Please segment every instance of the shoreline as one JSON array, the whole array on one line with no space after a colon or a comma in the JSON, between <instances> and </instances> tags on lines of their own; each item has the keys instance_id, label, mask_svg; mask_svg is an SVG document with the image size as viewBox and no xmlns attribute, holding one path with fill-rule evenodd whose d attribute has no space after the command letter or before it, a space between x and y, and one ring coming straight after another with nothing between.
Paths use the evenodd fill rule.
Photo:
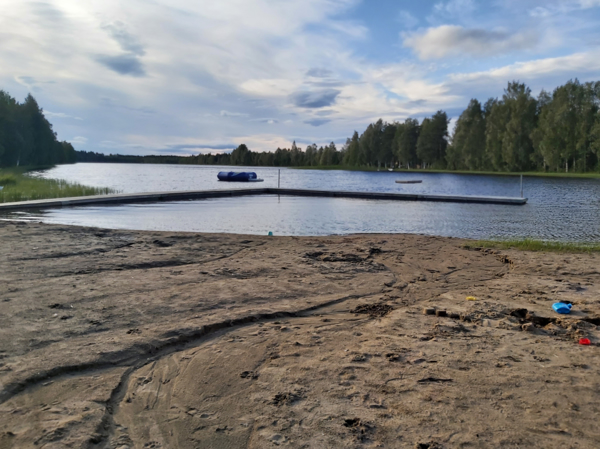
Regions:
<instances>
[{"instance_id":1,"label":"shoreline","mask_svg":"<svg viewBox=\"0 0 600 449\"><path fill-rule=\"evenodd\" d=\"M0 259L0 447L69 446L179 447L183 448L268 447L414 447L418 444L543 447L562 447L575 436L582 447L594 447L598 435L594 409L599 399L597 346L578 346L581 336L600 343L598 307L600 292L599 254L534 253L510 249L466 248L467 240L427 236L378 234L317 237L274 237L247 235L113 230L32 223L0 222L4 258ZM573 314L560 317L550 309L557 299L573 303Z\"/></svg>"},{"instance_id":2,"label":"shoreline","mask_svg":"<svg viewBox=\"0 0 600 449\"><path fill-rule=\"evenodd\" d=\"M559 178L573 178L596 179L600 179L600 173L596 172L580 173L538 172L505 172L483 171L455 170L419 169L395 169L391 172L387 169L382 169L378 170L374 167L353 167L331 166L317 167L307 166L301 167L284 167L288 169L310 170L308 169L319 170L359 171L370 172L405 173L422 173L445 174L478 175L476 176L519 176ZM264 167L267 168L278 168L276 167Z\"/></svg>"},{"instance_id":3,"label":"shoreline","mask_svg":"<svg viewBox=\"0 0 600 449\"><path fill-rule=\"evenodd\" d=\"M587 172L583 173L575 172L568 173L556 172L507 172L485 171L455 170L439 169L395 169L391 172L381 167L380 172L399 173L430 173L471 175L488 176L520 176L520 175L532 177L567 178L600 179L600 172ZM355 171L374 172L378 171L376 167L333 166L249 166L233 165L199 164L171 164L149 163L127 162L77 162L75 163L106 164L165 165L181 166L216 167L243 167L255 169L265 168L276 169L319 170ZM52 168L54 166L28 168L27 171ZM55 164L58 165L74 165L72 164Z\"/></svg>"}]
</instances>

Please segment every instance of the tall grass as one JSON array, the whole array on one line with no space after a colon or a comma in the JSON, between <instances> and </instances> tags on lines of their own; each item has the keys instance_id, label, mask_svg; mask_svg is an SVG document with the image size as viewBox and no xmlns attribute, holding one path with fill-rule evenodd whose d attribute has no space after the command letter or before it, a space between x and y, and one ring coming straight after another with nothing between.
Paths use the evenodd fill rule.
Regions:
<instances>
[{"instance_id":1,"label":"tall grass","mask_svg":"<svg viewBox=\"0 0 600 449\"><path fill-rule=\"evenodd\" d=\"M512 240L481 240L470 242L464 246L468 248L485 248L508 249L518 249L528 251L557 252L566 253L593 252L600 252L600 244L596 243L571 243L546 241L531 239L516 239Z\"/></svg>"},{"instance_id":2,"label":"tall grass","mask_svg":"<svg viewBox=\"0 0 600 449\"><path fill-rule=\"evenodd\" d=\"M0 169L0 186L4 186L0 193L0 203L45 199L84 196L97 195L115 193L114 189L106 188L100 188L90 187L75 183L70 183L63 180L33 178L26 175L27 168L19 167L20 168Z\"/></svg>"}]
</instances>

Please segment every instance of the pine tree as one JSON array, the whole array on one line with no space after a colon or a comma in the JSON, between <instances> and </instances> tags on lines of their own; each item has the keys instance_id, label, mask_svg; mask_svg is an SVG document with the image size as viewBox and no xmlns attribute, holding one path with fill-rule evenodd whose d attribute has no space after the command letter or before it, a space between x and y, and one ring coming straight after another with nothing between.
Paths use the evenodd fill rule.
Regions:
<instances>
[{"instance_id":1,"label":"pine tree","mask_svg":"<svg viewBox=\"0 0 600 449\"><path fill-rule=\"evenodd\" d=\"M438 111L433 117L424 119L421 125L421 129L417 144L417 156L424 164L424 166L435 166L441 168L445 167L446 163L446 150L448 143L448 125L449 121L447 115L444 111Z\"/></svg>"},{"instance_id":2,"label":"pine tree","mask_svg":"<svg viewBox=\"0 0 600 449\"><path fill-rule=\"evenodd\" d=\"M479 101L472 98L467 108L461 115L457 121L452 141L452 145L449 149L446 157L449 167L456 169L461 169L478 170L482 168L485 151L485 132L486 124L484 112Z\"/></svg>"},{"instance_id":3,"label":"pine tree","mask_svg":"<svg viewBox=\"0 0 600 449\"><path fill-rule=\"evenodd\" d=\"M415 167L417 163L417 144L420 131L418 120L409 118L402 125L401 133L398 137L397 142L398 140L397 156L400 163L406 167Z\"/></svg>"},{"instance_id":4,"label":"pine tree","mask_svg":"<svg viewBox=\"0 0 600 449\"><path fill-rule=\"evenodd\" d=\"M354 166L358 166L359 164L360 151L359 138L358 132L354 131L353 135L348 145L344 160L344 165Z\"/></svg>"}]
</instances>

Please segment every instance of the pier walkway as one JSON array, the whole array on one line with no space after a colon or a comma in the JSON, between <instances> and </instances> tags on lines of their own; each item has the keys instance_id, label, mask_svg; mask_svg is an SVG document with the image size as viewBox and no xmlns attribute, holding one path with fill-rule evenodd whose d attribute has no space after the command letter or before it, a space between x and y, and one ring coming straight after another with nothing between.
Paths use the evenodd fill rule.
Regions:
<instances>
[{"instance_id":1,"label":"pier walkway","mask_svg":"<svg viewBox=\"0 0 600 449\"><path fill-rule=\"evenodd\" d=\"M9 211L44 209L79 206L122 204L131 204L149 202L174 201L261 195L278 195L347 198L377 200L419 201L514 205L525 205L528 198L510 197L437 195L401 193L391 193L336 191L298 189L276 188L249 188L247 189L229 189L194 191L180 191L141 193L117 194L51 199L6 203L0 204L0 212Z\"/></svg>"}]
</instances>

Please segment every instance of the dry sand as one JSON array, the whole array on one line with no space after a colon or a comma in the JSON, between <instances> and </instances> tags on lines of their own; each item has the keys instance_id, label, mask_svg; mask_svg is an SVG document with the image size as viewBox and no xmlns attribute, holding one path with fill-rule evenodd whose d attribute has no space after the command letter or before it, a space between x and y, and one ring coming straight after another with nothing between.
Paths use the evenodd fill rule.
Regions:
<instances>
[{"instance_id":1,"label":"dry sand","mask_svg":"<svg viewBox=\"0 0 600 449\"><path fill-rule=\"evenodd\" d=\"M468 249L464 240L408 235L369 235L303 238L120 231L2 221L0 231L0 448L309 448L596 448L600 447L600 384L598 346L579 346L580 336L599 343L600 259L598 254L560 254ZM572 315L555 315L550 306L557 300L573 302Z\"/></svg>"}]
</instances>

